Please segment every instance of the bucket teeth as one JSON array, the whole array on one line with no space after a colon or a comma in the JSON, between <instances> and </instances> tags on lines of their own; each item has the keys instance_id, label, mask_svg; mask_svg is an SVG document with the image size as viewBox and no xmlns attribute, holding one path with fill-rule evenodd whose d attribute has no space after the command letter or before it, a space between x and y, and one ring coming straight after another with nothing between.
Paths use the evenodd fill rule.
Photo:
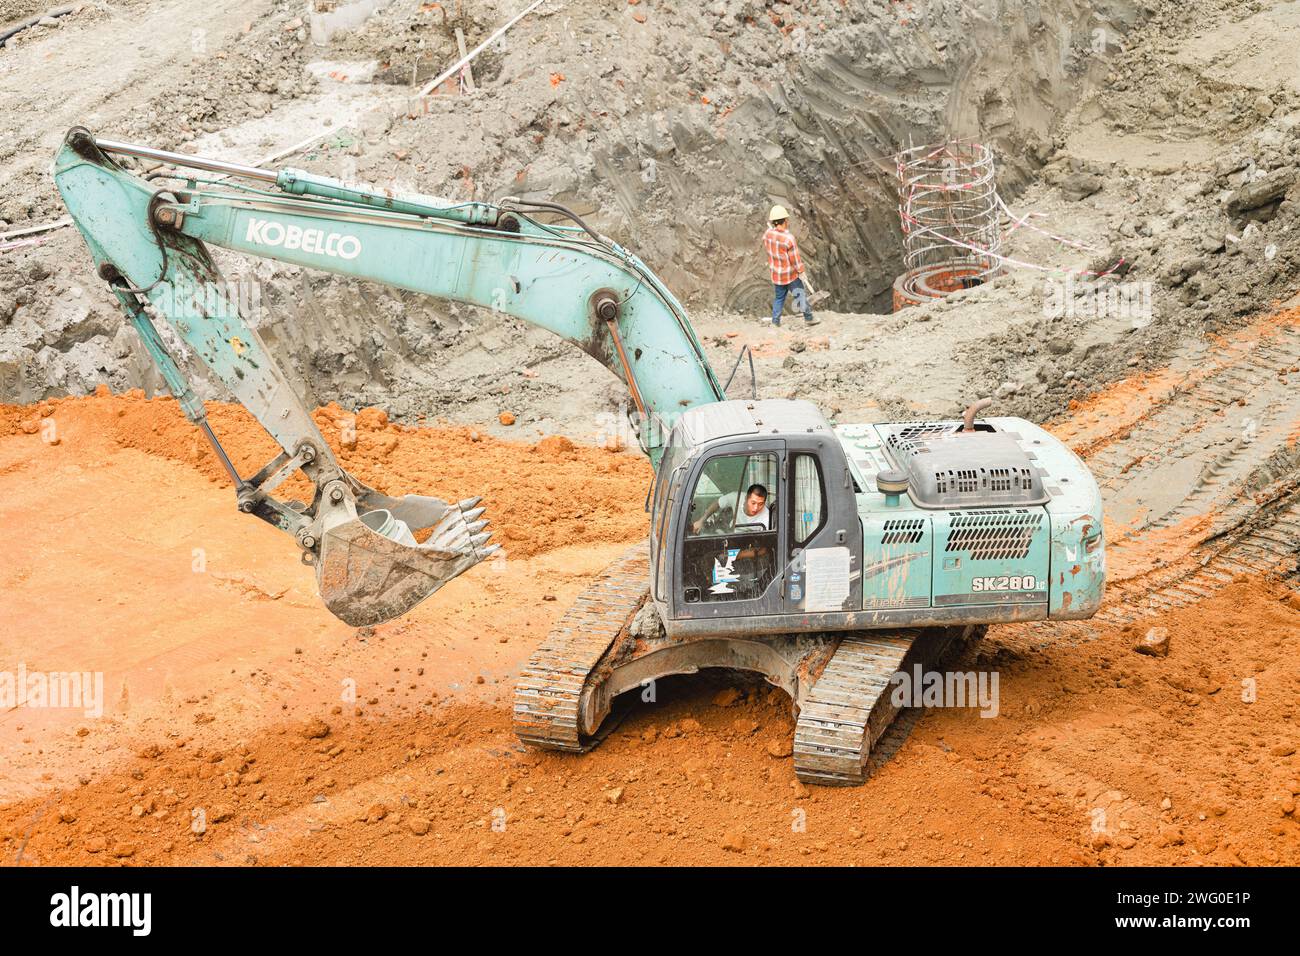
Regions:
<instances>
[{"instance_id":1,"label":"bucket teeth","mask_svg":"<svg viewBox=\"0 0 1300 956\"><path fill-rule=\"evenodd\" d=\"M472 509L479 504L482 499L480 495L475 497L462 500L458 503L457 507L463 512Z\"/></svg>"},{"instance_id":2,"label":"bucket teeth","mask_svg":"<svg viewBox=\"0 0 1300 956\"><path fill-rule=\"evenodd\" d=\"M436 499L421 499L420 503L429 517L442 510L424 544L411 546L376 533L355 517L332 527L324 533L320 556L316 563L318 588L329 610L349 624L360 626L376 624L404 613L457 576L494 552L498 546L484 547L491 534L482 530L488 525L476 496L449 507Z\"/></svg>"}]
</instances>

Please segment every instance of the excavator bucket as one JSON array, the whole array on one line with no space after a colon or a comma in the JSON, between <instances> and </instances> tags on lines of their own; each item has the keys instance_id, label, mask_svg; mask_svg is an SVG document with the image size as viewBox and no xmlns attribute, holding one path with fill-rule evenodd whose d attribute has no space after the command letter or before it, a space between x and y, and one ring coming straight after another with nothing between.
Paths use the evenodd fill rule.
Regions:
<instances>
[{"instance_id":1,"label":"excavator bucket","mask_svg":"<svg viewBox=\"0 0 1300 956\"><path fill-rule=\"evenodd\" d=\"M319 557L316 563L318 589L329 611L352 626L371 626L401 615L430 596L442 586L499 549L499 545L488 545L487 521L480 518L484 509L476 506L480 498L471 498L452 505L435 498L411 495L396 500L373 492L358 499L358 504L371 509L334 525L323 532ZM432 528L424 543L416 543L409 529Z\"/></svg>"}]
</instances>

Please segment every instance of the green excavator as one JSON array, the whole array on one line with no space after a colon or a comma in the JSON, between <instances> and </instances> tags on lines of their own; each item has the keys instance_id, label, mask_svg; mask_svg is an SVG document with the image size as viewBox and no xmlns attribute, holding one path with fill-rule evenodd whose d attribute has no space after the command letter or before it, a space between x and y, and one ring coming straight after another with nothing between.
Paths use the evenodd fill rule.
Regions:
<instances>
[{"instance_id":1,"label":"green excavator","mask_svg":"<svg viewBox=\"0 0 1300 956\"><path fill-rule=\"evenodd\" d=\"M628 389L641 446L656 470L647 498L650 533L587 588L522 669L514 692L514 726L522 741L541 747L582 752L599 742L616 698L668 676L717 666L755 671L790 694L797 712L793 757L800 778L825 785L862 783L871 749L906 700L890 689L898 674L929 668L994 622L1089 618L1101 604L1105 578L1101 501L1096 482L1079 458L1040 427L1017 418L979 417L979 402L957 420L835 425L808 401L727 397L678 301L642 261L559 204L538 201L456 202L342 181L291 168L269 170L108 140L74 127L56 157L53 177L105 280L185 413L206 435L233 482L238 508L292 534L329 610L352 626L374 625L402 614L494 552L480 502L381 494L346 473L212 263L210 245L501 311L566 338L609 369ZM155 322L162 320L278 442L280 453L253 476L237 472ZM310 503L281 501L272 492L297 470L315 487ZM143 177L124 169L144 160L157 165Z\"/></svg>"}]
</instances>

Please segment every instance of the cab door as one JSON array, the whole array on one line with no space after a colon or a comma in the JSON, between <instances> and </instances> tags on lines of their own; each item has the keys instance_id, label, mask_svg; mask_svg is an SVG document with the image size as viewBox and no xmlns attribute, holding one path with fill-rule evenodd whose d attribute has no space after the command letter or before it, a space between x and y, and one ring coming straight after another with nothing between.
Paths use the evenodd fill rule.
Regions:
<instances>
[{"instance_id":1,"label":"cab door","mask_svg":"<svg viewBox=\"0 0 1300 956\"><path fill-rule=\"evenodd\" d=\"M780 613L783 606L783 559L787 526L783 473L785 450L784 441L743 442L706 452L692 467L682 488L681 519L677 526L677 558L674 603L677 618L730 618ZM744 503L761 490L764 507L755 517L748 514Z\"/></svg>"},{"instance_id":2,"label":"cab door","mask_svg":"<svg viewBox=\"0 0 1300 956\"><path fill-rule=\"evenodd\" d=\"M820 613L858 610L862 607L863 536L853 476L837 439L831 436L788 441L787 454L788 496L787 563L784 605L785 613Z\"/></svg>"}]
</instances>

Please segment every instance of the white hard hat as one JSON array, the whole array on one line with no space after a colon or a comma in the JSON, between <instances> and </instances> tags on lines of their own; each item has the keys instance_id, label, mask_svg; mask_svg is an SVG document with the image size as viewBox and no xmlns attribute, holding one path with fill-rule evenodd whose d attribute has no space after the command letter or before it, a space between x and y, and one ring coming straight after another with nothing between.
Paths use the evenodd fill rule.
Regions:
<instances>
[{"instance_id":1,"label":"white hard hat","mask_svg":"<svg viewBox=\"0 0 1300 956\"><path fill-rule=\"evenodd\" d=\"M768 216L769 222L772 222L789 218L789 212L781 205L777 204L772 206Z\"/></svg>"}]
</instances>

